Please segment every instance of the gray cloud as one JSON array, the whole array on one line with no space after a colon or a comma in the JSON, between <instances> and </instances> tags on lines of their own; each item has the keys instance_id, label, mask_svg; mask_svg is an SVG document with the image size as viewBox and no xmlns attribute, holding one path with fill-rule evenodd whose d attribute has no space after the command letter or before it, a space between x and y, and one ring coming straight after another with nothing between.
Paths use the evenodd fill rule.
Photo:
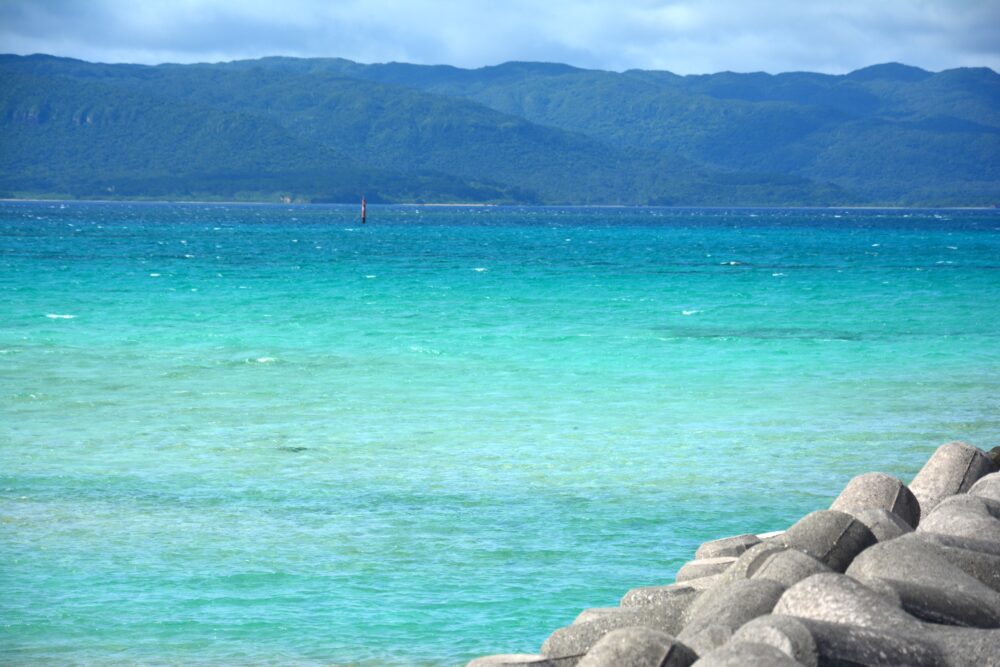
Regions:
<instances>
[{"instance_id":1,"label":"gray cloud","mask_svg":"<svg viewBox=\"0 0 1000 667\"><path fill-rule=\"evenodd\" d=\"M467 0L456 2L441 0L285 0L280 2L205 0L0 0L0 51L23 54L40 52L98 61L146 63L216 61L272 55L339 56L362 62L405 61L419 63L443 63L472 67L512 60L554 61L604 69L664 69L680 73L805 70L841 73L878 62L899 61L933 70L962 66L986 66L1000 70L1000 4L994 0L800 0L672 0Z\"/></svg>"}]
</instances>

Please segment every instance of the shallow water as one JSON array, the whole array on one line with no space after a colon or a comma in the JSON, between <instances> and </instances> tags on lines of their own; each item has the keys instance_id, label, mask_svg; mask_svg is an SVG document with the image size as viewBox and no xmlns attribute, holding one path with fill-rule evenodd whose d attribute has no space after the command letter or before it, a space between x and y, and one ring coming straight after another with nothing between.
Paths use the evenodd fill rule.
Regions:
<instances>
[{"instance_id":1,"label":"shallow water","mask_svg":"<svg viewBox=\"0 0 1000 667\"><path fill-rule=\"evenodd\" d=\"M484 652L534 652L549 633L588 606L612 605L630 587L667 582L702 540L781 528L808 511L826 506L852 475L877 469L909 480L936 445L955 438L991 448L1000 430L1000 215L992 211L729 210L370 207L368 225L358 225L355 207L6 203L0 206L0 658L7 664L271 664L456 665Z\"/></svg>"}]
</instances>

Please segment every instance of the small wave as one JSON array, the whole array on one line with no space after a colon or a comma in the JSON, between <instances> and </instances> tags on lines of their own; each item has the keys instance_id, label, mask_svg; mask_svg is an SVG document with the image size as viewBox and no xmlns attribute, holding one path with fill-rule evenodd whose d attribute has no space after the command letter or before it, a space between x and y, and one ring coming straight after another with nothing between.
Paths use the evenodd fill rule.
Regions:
<instances>
[{"instance_id":1,"label":"small wave","mask_svg":"<svg viewBox=\"0 0 1000 667\"><path fill-rule=\"evenodd\" d=\"M367 279L374 279L378 276L375 274L369 274L364 276Z\"/></svg>"},{"instance_id":2,"label":"small wave","mask_svg":"<svg viewBox=\"0 0 1000 667\"><path fill-rule=\"evenodd\" d=\"M693 315L701 312L702 311L696 309L692 309L690 310L682 310L681 313L682 315L687 316Z\"/></svg>"},{"instance_id":3,"label":"small wave","mask_svg":"<svg viewBox=\"0 0 1000 667\"><path fill-rule=\"evenodd\" d=\"M950 250L958 250L958 247L956 246L945 246Z\"/></svg>"},{"instance_id":4,"label":"small wave","mask_svg":"<svg viewBox=\"0 0 1000 667\"><path fill-rule=\"evenodd\" d=\"M722 262L721 265L726 266L735 266L742 265L742 263L736 260L732 261Z\"/></svg>"},{"instance_id":5,"label":"small wave","mask_svg":"<svg viewBox=\"0 0 1000 667\"><path fill-rule=\"evenodd\" d=\"M786 274L781 272L776 272L778 273L771 273L772 277L782 277L786 276Z\"/></svg>"},{"instance_id":6,"label":"small wave","mask_svg":"<svg viewBox=\"0 0 1000 667\"><path fill-rule=\"evenodd\" d=\"M44 316L50 319L73 319L77 316L69 314L51 314L51 313Z\"/></svg>"},{"instance_id":7,"label":"small wave","mask_svg":"<svg viewBox=\"0 0 1000 667\"><path fill-rule=\"evenodd\" d=\"M260 357L253 360L257 363L265 364L266 363L272 363L276 362L276 358L270 357Z\"/></svg>"},{"instance_id":8,"label":"small wave","mask_svg":"<svg viewBox=\"0 0 1000 667\"><path fill-rule=\"evenodd\" d=\"M477 268L472 269L477 272L484 272L488 270L487 268L483 267L475 267Z\"/></svg>"},{"instance_id":9,"label":"small wave","mask_svg":"<svg viewBox=\"0 0 1000 667\"><path fill-rule=\"evenodd\" d=\"M159 273L151 273L150 272L149 277L159 277L162 275Z\"/></svg>"}]
</instances>

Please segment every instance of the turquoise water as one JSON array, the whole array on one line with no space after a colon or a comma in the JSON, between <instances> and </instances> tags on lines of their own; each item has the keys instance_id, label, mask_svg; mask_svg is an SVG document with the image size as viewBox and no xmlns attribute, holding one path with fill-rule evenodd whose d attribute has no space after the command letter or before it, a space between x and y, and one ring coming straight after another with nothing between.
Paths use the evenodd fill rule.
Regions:
<instances>
[{"instance_id":1,"label":"turquoise water","mask_svg":"<svg viewBox=\"0 0 1000 667\"><path fill-rule=\"evenodd\" d=\"M456 665L484 652L535 652L546 635L588 606L610 605L633 586L667 582L701 541L740 532L780 529L808 511L826 506L852 475L878 469L909 480L936 445L954 438L991 448L1000 434L1000 215L992 211L693 210L643 209L371 208L369 225L359 226L354 207L5 203L0 208L0 655L3 664L121 664Z\"/></svg>"}]
</instances>

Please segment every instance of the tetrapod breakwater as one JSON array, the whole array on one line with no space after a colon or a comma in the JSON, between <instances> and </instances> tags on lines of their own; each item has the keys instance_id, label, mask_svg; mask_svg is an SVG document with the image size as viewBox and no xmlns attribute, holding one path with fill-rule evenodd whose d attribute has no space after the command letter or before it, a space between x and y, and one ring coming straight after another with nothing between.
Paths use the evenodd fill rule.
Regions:
<instances>
[{"instance_id":1,"label":"tetrapod breakwater","mask_svg":"<svg viewBox=\"0 0 1000 667\"><path fill-rule=\"evenodd\" d=\"M939 446L909 485L889 475L873 471L853 478L829 507L812 512L787 529L765 534L746 534L705 542L677 573L674 583L636 588L625 593L618 606L584 609L572 624L554 631L535 654L500 654L473 659L467 667L696 667L908 665L918 667L1000 667L1000 446L987 452L962 441Z\"/></svg>"}]
</instances>

